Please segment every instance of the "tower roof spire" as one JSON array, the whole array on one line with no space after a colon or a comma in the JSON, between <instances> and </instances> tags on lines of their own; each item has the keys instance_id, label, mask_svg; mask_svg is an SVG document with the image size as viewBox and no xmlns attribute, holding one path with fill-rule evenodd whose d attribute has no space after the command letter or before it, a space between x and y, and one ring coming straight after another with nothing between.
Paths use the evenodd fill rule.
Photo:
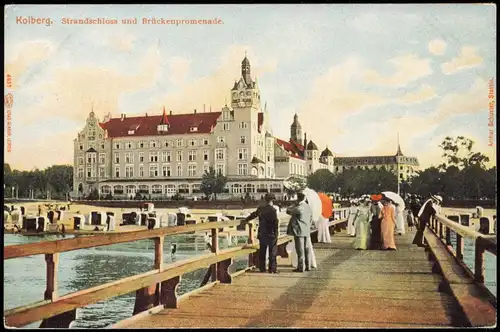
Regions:
<instances>
[{"instance_id":1,"label":"tower roof spire","mask_svg":"<svg viewBox=\"0 0 500 332\"><path fill-rule=\"evenodd\" d=\"M399 137L399 133L398 131L397 142L398 147L397 150L397 154L395 155L400 156L402 156L403 155L401 150Z\"/></svg>"}]
</instances>

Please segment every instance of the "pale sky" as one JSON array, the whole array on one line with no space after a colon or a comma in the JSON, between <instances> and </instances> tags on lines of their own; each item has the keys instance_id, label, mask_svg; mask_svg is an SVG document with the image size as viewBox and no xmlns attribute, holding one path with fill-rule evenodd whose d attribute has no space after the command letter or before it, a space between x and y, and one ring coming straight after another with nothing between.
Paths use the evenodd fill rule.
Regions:
<instances>
[{"instance_id":1,"label":"pale sky","mask_svg":"<svg viewBox=\"0 0 500 332\"><path fill-rule=\"evenodd\" d=\"M444 137L463 135L476 141L475 149L487 154L495 165L496 144L488 147L488 83L495 75L496 41L495 6L478 4L396 5L107 5L97 6L81 5L7 6L5 12L5 55L6 73L12 75L13 87L4 91L14 94L12 113L12 153L5 152L5 161L18 169L44 168L54 164L73 164L73 143L92 107L101 120L110 111L115 118L121 115L161 114L163 106L177 114L201 110L205 104L216 112L223 107L235 80L240 78L240 65L246 50L261 91L261 101L267 103L274 135L288 141L293 115L297 112L304 131L322 150L327 145L337 156L385 155L396 154L398 130L403 154L418 157L422 167L440 164L441 152L438 146ZM65 25L60 22L64 18L138 18L139 25ZM144 25L139 22L143 17L173 19L222 19L221 25ZM51 26L16 24L16 16L51 18L54 22Z\"/></svg>"}]
</instances>

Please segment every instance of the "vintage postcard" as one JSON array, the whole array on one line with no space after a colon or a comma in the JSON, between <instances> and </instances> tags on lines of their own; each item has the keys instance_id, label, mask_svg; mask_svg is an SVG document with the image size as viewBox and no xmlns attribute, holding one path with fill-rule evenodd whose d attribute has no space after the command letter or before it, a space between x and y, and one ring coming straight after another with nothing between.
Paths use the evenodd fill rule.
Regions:
<instances>
[{"instance_id":1,"label":"vintage postcard","mask_svg":"<svg viewBox=\"0 0 500 332\"><path fill-rule=\"evenodd\" d=\"M5 5L3 238L4 242L4 324L6 328L262 328L369 328L496 327L497 258L496 191L497 132L496 127L496 5L487 3L475 4L400 4L28 5Z\"/></svg>"}]
</instances>

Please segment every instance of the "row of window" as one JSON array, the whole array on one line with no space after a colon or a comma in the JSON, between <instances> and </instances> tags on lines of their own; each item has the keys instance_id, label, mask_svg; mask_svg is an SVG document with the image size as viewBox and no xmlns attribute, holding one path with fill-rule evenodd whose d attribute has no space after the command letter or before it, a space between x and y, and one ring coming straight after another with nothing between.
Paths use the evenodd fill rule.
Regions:
<instances>
[{"instance_id":1,"label":"row of window","mask_svg":"<svg viewBox=\"0 0 500 332\"><path fill-rule=\"evenodd\" d=\"M172 165L162 165L161 167L157 165L149 165L149 177L169 177L174 176ZM120 166L115 166L114 171L114 177L119 178L123 177L128 178L132 178L136 175L134 165L126 165L123 173ZM203 170L200 174L196 164L188 164L187 171L187 177L193 177L200 176L205 172L209 170L209 164L205 163L203 166ZM245 176L249 174L248 169L248 164L237 164L237 174L241 176ZM96 168L89 165L87 168L87 178L96 178ZM178 178L184 176L182 164L178 164L175 169L176 170L175 174ZM217 173L225 175L225 164L216 164L215 169ZM137 177L145 177L145 169L144 165L139 165ZM103 165L99 169L99 177L102 178L107 177L106 169ZM84 168L79 166L77 173L77 178L84 178ZM257 168L252 168L252 175L257 175ZM272 169L268 167L268 176L271 176ZM263 168L260 169L260 175L264 176Z\"/></svg>"},{"instance_id":2,"label":"row of window","mask_svg":"<svg viewBox=\"0 0 500 332\"><path fill-rule=\"evenodd\" d=\"M156 162L172 162L172 155L171 151L164 151L160 153L158 152L149 152L149 162L153 163ZM115 151L113 161L116 165L123 161L128 164L134 163L135 157L133 152L124 153L124 158L121 160L121 154ZM248 148L241 148L237 150L238 160L243 161L248 160ZM225 149L215 149L215 160L220 161L225 160ZM198 150L192 150L188 152L187 161L192 162L198 160ZM93 152L87 152L87 164L96 164L97 153ZM182 162L183 160L184 151L176 151L176 162ZM210 151L205 149L202 153L202 161L209 161ZM105 164L106 158L106 153L99 153L99 164ZM144 162L144 152L138 152L138 158L139 162ZM83 157L78 157L78 165L83 165L84 161Z\"/></svg>"},{"instance_id":3,"label":"row of window","mask_svg":"<svg viewBox=\"0 0 500 332\"><path fill-rule=\"evenodd\" d=\"M183 139L176 139L176 144L174 147L173 141L164 141L162 145L159 140L151 140L148 145L148 141L132 142L115 142L113 146L115 150L116 149L124 149L147 148L171 148L175 147L179 148L188 147L193 147L198 146L196 139L189 139L185 147ZM247 136L240 136L239 140L240 144L248 144ZM200 146L209 146L209 139L201 139L200 142ZM226 143L226 138L223 136L217 136L217 143ZM82 152L85 148L85 145L83 143L78 147ZM228 130L229 130L229 127L226 129L226 124L228 127L230 123L224 123L224 130ZM89 144L89 148L96 148L94 143ZM105 148L105 144L101 144L101 149ZM245 129L248 127L244 126L239 129ZM242 125L247 123L241 123Z\"/></svg>"},{"instance_id":4,"label":"row of window","mask_svg":"<svg viewBox=\"0 0 500 332\"><path fill-rule=\"evenodd\" d=\"M299 165L291 163L290 166L290 174L305 175L306 175L305 172L304 165Z\"/></svg>"},{"instance_id":5,"label":"row of window","mask_svg":"<svg viewBox=\"0 0 500 332\"><path fill-rule=\"evenodd\" d=\"M161 167L157 165L149 165L149 177L169 177L173 176L172 165L162 165ZM114 178L132 178L136 175L134 165L126 165L124 169L125 173L121 172L121 168L119 166L115 166L114 173ZM204 164L202 173L198 174L197 168L197 164L188 164L187 172L187 176L191 177L200 176L205 172L209 170L209 164ZM89 178L96 178L96 171L95 167L87 166L87 171L86 176ZM225 164L216 164L215 169L217 173L225 175ZM180 177L184 176L182 164L178 164L176 168L176 176ZM144 165L139 165L137 176L140 177L145 177L145 169ZM104 165L103 167L99 167L99 177L102 178L107 177ZM77 173L77 178L84 178L84 168L79 166Z\"/></svg>"},{"instance_id":6,"label":"row of window","mask_svg":"<svg viewBox=\"0 0 500 332\"><path fill-rule=\"evenodd\" d=\"M167 185L151 185L153 186L145 185L125 185L127 186L117 185L113 186L107 185L100 186L101 194L107 194L111 193L116 194L134 194L138 192L142 194L174 194L177 192L189 193L190 185L186 184L181 184L177 186L172 184ZM268 190L272 192L281 192L281 184L272 184L268 186L265 184L258 185L250 184L233 184L233 185L225 187L225 191L237 194L244 193L267 192ZM199 192L201 188L201 184L193 184L191 188L193 192Z\"/></svg>"}]
</instances>

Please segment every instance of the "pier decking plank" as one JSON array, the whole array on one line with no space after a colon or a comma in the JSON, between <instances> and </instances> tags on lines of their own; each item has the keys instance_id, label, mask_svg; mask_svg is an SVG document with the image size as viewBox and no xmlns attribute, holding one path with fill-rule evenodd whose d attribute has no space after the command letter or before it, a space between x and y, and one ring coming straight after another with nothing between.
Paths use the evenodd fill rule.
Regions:
<instances>
[{"instance_id":1,"label":"pier decking plank","mask_svg":"<svg viewBox=\"0 0 500 332\"><path fill-rule=\"evenodd\" d=\"M343 233L335 233L330 244L314 244L318 268L306 273L294 273L288 259L279 259L278 265L279 274L248 272L233 279L233 284L218 284L183 301L177 309L165 309L158 313L140 319L124 321L116 326L131 328L188 327L399 327L412 327L451 326L454 307L453 297L438 291L442 276L433 273L423 248L410 245L415 233L395 237L398 251L359 251L352 248L354 239Z\"/></svg>"}]
</instances>

